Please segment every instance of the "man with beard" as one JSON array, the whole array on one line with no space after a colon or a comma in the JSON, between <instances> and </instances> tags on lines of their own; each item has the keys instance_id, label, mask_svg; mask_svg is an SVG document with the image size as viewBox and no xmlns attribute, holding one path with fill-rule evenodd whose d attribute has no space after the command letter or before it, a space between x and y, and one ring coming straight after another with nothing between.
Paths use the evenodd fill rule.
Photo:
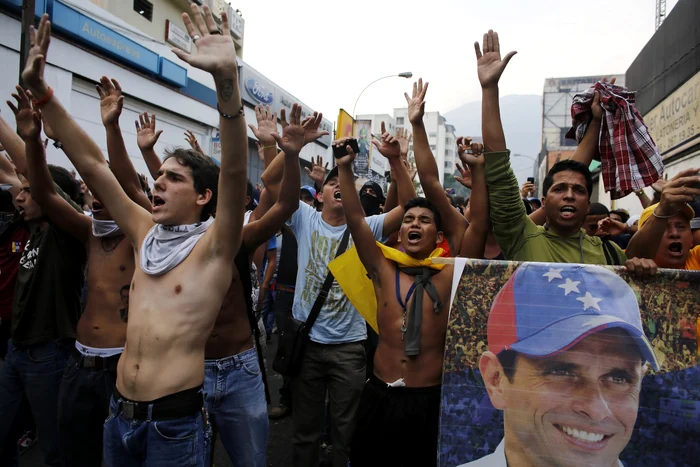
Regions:
<instances>
[{"instance_id":1,"label":"man with beard","mask_svg":"<svg viewBox=\"0 0 700 467\"><path fill-rule=\"evenodd\" d=\"M639 229L630 241L627 251L631 255L653 259L660 267L676 269L700 270L700 246L693 246L693 235L690 223L695 216L695 211L687 204L693 202L695 197L700 195L700 176L697 168L682 171L663 187L660 202L650 206L643 211L639 221Z\"/></svg>"}]
</instances>

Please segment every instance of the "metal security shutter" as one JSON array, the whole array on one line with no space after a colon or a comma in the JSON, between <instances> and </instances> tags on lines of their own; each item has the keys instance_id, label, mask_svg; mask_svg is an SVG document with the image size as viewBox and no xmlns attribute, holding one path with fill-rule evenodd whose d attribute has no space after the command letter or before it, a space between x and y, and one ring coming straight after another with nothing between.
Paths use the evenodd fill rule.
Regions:
<instances>
[{"instance_id":1,"label":"metal security shutter","mask_svg":"<svg viewBox=\"0 0 700 467\"><path fill-rule=\"evenodd\" d=\"M212 133L216 130L211 127L186 118L182 116L129 97L128 89L124 89L125 98L124 107L120 120L120 124L126 148L137 172L144 174L151 178L137 144L135 122L141 112L155 113L157 121L156 130L164 130L155 148L156 152L162 159L166 151L179 147L190 148L184 137L185 130L190 130L196 135L203 150L208 155L211 150L211 143ZM70 108L70 113L78 123L99 146L107 159L106 133L101 120L99 98L94 84L74 76L73 81Z\"/></svg>"}]
</instances>

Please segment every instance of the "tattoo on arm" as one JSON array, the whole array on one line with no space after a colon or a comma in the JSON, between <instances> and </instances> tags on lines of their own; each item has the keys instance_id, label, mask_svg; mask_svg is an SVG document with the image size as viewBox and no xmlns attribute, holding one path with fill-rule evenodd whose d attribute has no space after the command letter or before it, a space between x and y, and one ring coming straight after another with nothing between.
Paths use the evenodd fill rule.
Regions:
<instances>
[{"instance_id":1,"label":"tattoo on arm","mask_svg":"<svg viewBox=\"0 0 700 467\"><path fill-rule=\"evenodd\" d=\"M224 79L219 82L219 94L221 98L224 102L229 102L232 97L234 88L233 79Z\"/></svg>"}]
</instances>

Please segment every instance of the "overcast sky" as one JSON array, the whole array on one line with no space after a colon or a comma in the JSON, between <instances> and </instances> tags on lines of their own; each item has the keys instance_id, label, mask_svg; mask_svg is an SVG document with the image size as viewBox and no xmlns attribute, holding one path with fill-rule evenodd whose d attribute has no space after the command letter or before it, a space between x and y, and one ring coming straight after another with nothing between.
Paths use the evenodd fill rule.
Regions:
<instances>
[{"instance_id":1,"label":"overcast sky","mask_svg":"<svg viewBox=\"0 0 700 467\"><path fill-rule=\"evenodd\" d=\"M364 87L378 77L408 71L431 82L427 97L427 110L445 112L480 97L473 45L490 27L499 33L502 52L518 50L501 80L501 94L541 94L544 78L623 73L655 32L655 0L616 0L608 2L577 2L566 0L402 0L354 0L343 2L296 0L231 0L233 7L241 10L245 21L244 61L332 121L336 121L339 107L351 112L355 101ZM357 106L357 113L392 113L392 108L406 105L402 92L410 90L411 81L400 78L390 78L376 83L363 94ZM667 14L678 1L667 0Z\"/></svg>"}]
</instances>

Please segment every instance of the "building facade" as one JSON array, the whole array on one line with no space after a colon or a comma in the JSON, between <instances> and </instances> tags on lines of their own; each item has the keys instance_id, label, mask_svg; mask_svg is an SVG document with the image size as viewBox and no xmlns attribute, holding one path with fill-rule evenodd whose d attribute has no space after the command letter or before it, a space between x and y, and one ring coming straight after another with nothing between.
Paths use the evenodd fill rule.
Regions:
<instances>
[{"instance_id":1,"label":"building facade","mask_svg":"<svg viewBox=\"0 0 700 467\"><path fill-rule=\"evenodd\" d=\"M184 0L144 2L121 2L114 0L36 0L36 16L48 13L52 22L52 40L45 72L46 79L65 107L106 154L106 138L99 111L99 98L94 86L103 75L117 79L121 84L125 97L121 126L127 150L139 173L149 174L136 143L136 131L132 121L138 120L138 114L144 112L157 114L157 128L164 131L155 148L160 156L169 149L185 145L184 130L190 130L195 133L205 153L218 162L220 155L215 85L211 76L180 61L171 51L172 46L187 50L192 46L181 19L181 13L189 10L189 2ZM0 59L5 71L0 77L0 93L9 97L18 81L21 32L20 14L21 0L0 0ZM293 102L303 104L290 93L266 78L239 58L239 81L247 123L256 123L254 105L267 104L279 113L282 108L290 109ZM244 23L241 16L226 4L212 0L207 0L213 11L220 13L224 4L233 20L231 26L238 56L242 58ZM254 134L248 129L249 177L253 183L259 182L262 171ZM300 156L302 166L309 166L314 155L328 156L331 137L327 136L305 147ZM47 162L68 168L72 167L66 156L50 145L47 149ZM324 118L322 128L332 133L333 123ZM14 116L8 111L1 116L14 126ZM305 115L309 115L313 109L303 106ZM138 12L131 6L139 6Z\"/></svg>"}]
</instances>

